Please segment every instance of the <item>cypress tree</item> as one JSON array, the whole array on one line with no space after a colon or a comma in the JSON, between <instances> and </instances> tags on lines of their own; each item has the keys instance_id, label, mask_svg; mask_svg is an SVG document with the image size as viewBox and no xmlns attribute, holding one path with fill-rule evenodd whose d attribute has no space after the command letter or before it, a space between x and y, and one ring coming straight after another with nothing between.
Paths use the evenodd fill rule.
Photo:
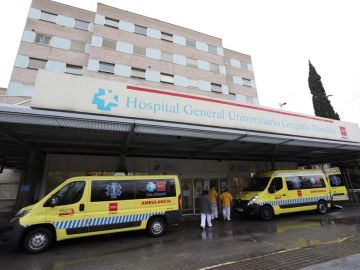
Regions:
<instances>
[{"instance_id":1,"label":"cypress tree","mask_svg":"<svg viewBox=\"0 0 360 270\"><path fill-rule=\"evenodd\" d=\"M340 119L339 115L335 112L326 94L325 90L321 81L321 77L317 72L313 65L312 65L310 61L309 62L309 74L308 81L309 87L313 97L312 96L313 105L315 113L316 116L328 118L337 120L341 120Z\"/></svg>"}]
</instances>

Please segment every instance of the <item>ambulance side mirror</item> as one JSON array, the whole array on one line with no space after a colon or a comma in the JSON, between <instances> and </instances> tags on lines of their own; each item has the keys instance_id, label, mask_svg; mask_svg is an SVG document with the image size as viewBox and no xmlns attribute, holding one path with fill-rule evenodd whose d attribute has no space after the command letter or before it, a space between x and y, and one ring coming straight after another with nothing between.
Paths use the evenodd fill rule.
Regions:
<instances>
[{"instance_id":1,"label":"ambulance side mirror","mask_svg":"<svg viewBox=\"0 0 360 270\"><path fill-rule=\"evenodd\" d=\"M276 193L276 187L275 186L271 186L268 188L268 192L272 194L275 193Z\"/></svg>"},{"instance_id":2,"label":"ambulance side mirror","mask_svg":"<svg viewBox=\"0 0 360 270\"><path fill-rule=\"evenodd\" d=\"M58 204L59 206L60 201L59 196L55 195L54 194L51 198L50 202L50 206L53 207L57 206Z\"/></svg>"}]
</instances>

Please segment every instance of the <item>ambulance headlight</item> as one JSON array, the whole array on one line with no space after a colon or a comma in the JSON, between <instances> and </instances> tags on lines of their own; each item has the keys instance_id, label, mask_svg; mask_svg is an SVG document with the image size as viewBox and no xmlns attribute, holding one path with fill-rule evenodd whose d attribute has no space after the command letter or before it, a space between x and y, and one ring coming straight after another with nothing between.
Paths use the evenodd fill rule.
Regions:
<instances>
[{"instance_id":1,"label":"ambulance headlight","mask_svg":"<svg viewBox=\"0 0 360 270\"><path fill-rule=\"evenodd\" d=\"M29 213L30 213L31 210L22 210L24 211L20 211L14 216L17 218L21 218L25 216Z\"/></svg>"},{"instance_id":2,"label":"ambulance headlight","mask_svg":"<svg viewBox=\"0 0 360 270\"><path fill-rule=\"evenodd\" d=\"M249 201L248 205L254 204L257 200L259 197L260 196L256 195Z\"/></svg>"}]
</instances>

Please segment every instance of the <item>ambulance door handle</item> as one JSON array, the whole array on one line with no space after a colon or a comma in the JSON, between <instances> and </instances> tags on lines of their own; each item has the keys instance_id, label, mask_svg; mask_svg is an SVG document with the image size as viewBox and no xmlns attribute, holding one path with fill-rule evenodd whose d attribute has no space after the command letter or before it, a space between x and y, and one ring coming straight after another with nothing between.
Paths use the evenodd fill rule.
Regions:
<instances>
[{"instance_id":1,"label":"ambulance door handle","mask_svg":"<svg viewBox=\"0 0 360 270\"><path fill-rule=\"evenodd\" d=\"M286 196L286 194L282 194L282 196Z\"/></svg>"},{"instance_id":2,"label":"ambulance door handle","mask_svg":"<svg viewBox=\"0 0 360 270\"><path fill-rule=\"evenodd\" d=\"M79 209L79 211L84 211L85 206L82 202L82 204L80 204Z\"/></svg>"}]
</instances>

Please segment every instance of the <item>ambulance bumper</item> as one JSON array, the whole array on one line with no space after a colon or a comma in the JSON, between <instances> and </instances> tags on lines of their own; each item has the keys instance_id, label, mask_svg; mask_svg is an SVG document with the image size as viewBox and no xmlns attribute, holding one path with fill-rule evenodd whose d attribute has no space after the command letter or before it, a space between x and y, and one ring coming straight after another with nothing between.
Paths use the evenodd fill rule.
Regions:
<instances>
[{"instance_id":1,"label":"ambulance bumper","mask_svg":"<svg viewBox=\"0 0 360 270\"><path fill-rule=\"evenodd\" d=\"M22 235L25 229L20 223L18 218L14 219L13 218L3 230L4 231L0 239L3 244L8 246L12 246L14 247L19 246Z\"/></svg>"},{"instance_id":2,"label":"ambulance bumper","mask_svg":"<svg viewBox=\"0 0 360 270\"><path fill-rule=\"evenodd\" d=\"M259 215L260 209L260 205L256 204L256 203L249 205L248 204L249 201L240 201L235 205L234 209L236 212L244 215L247 216L257 217Z\"/></svg>"},{"instance_id":3,"label":"ambulance bumper","mask_svg":"<svg viewBox=\"0 0 360 270\"><path fill-rule=\"evenodd\" d=\"M182 217L181 211L177 210L173 211L168 211L165 213L165 217L167 222L167 224L176 224L180 222Z\"/></svg>"}]
</instances>

